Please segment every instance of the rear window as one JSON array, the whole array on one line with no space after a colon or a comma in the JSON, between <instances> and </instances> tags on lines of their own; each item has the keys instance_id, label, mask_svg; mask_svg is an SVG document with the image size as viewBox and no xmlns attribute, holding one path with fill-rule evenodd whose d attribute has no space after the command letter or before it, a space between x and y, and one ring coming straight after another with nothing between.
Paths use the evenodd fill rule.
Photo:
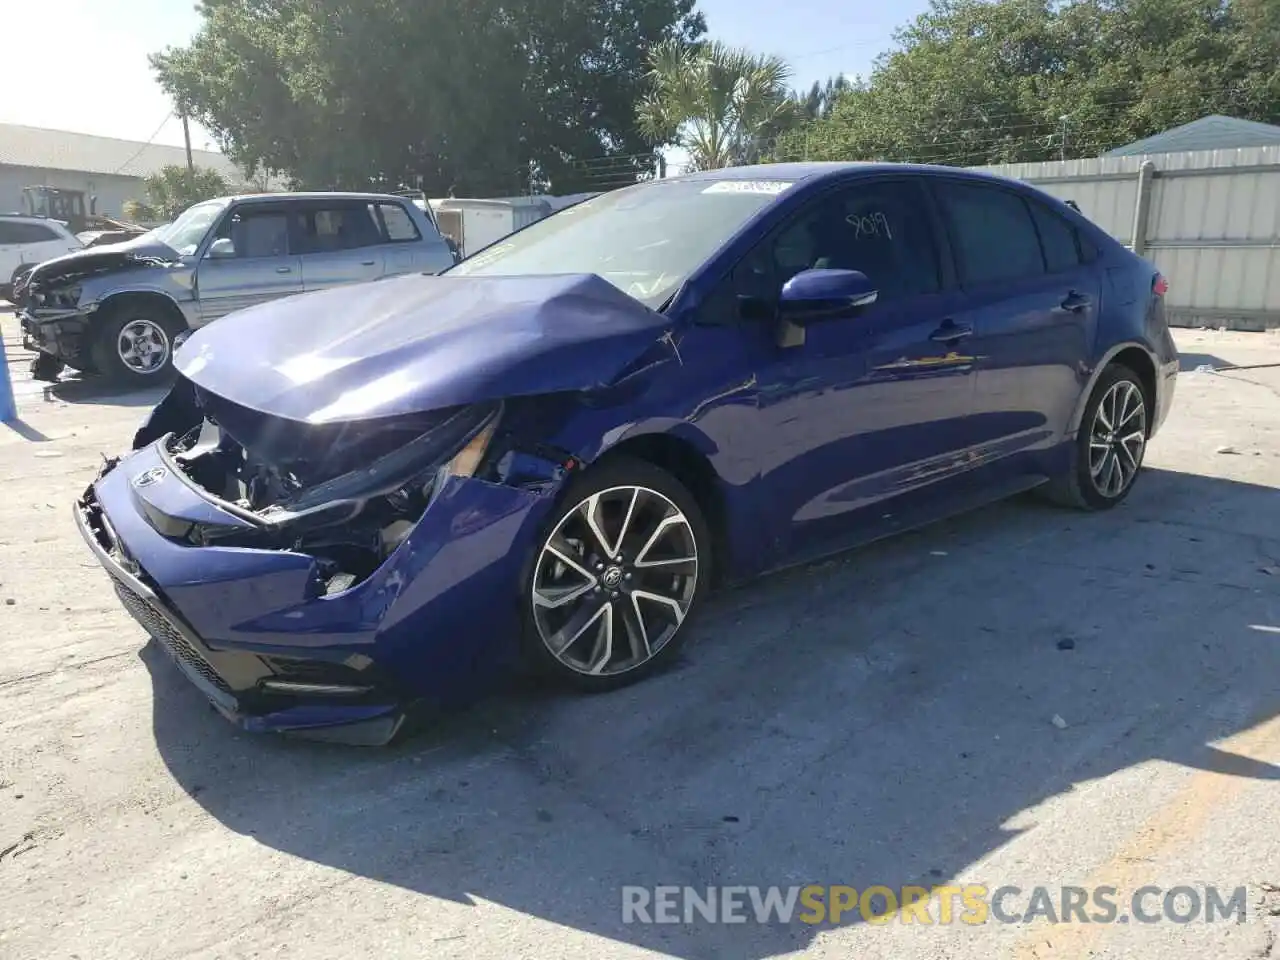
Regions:
<instances>
[{"instance_id":1,"label":"rear window","mask_svg":"<svg viewBox=\"0 0 1280 960\"><path fill-rule=\"evenodd\" d=\"M1040 238L1048 271L1052 274L1064 272L1074 269L1081 262L1076 230L1071 224L1042 204L1033 201L1029 203Z\"/></svg>"},{"instance_id":2,"label":"rear window","mask_svg":"<svg viewBox=\"0 0 1280 960\"><path fill-rule=\"evenodd\" d=\"M298 214L301 248L302 253L325 253L371 246L382 242L382 232L372 208L366 204L355 202L336 202L305 207Z\"/></svg>"},{"instance_id":3,"label":"rear window","mask_svg":"<svg viewBox=\"0 0 1280 960\"><path fill-rule=\"evenodd\" d=\"M406 210L398 204L390 203L383 203L378 205L386 230L387 239L391 242L400 242L421 240L421 236L415 223Z\"/></svg>"},{"instance_id":4,"label":"rear window","mask_svg":"<svg viewBox=\"0 0 1280 960\"><path fill-rule=\"evenodd\" d=\"M1044 275L1046 271L1035 224L1026 203L1014 192L981 184L948 182L941 184L938 191L947 220L962 284L966 286L978 286Z\"/></svg>"}]
</instances>

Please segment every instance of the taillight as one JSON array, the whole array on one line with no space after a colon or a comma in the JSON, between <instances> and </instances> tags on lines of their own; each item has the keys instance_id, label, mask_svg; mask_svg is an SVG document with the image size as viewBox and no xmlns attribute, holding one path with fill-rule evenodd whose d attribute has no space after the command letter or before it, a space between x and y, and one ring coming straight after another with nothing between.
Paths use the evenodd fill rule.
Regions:
<instances>
[{"instance_id":1,"label":"taillight","mask_svg":"<svg viewBox=\"0 0 1280 960\"><path fill-rule=\"evenodd\" d=\"M1153 280L1152 289L1154 294L1162 297L1166 295L1169 288L1167 279L1161 274L1157 273Z\"/></svg>"}]
</instances>

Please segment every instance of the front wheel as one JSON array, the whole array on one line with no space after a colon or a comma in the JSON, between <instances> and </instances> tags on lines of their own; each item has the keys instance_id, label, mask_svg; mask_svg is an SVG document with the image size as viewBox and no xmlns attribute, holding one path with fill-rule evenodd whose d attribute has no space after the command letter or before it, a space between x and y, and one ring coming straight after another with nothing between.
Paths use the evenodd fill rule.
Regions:
<instances>
[{"instance_id":1,"label":"front wheel","mask_svg":"<svg viewBox=\"0 0 1280 960\"><path fill-rule=\"evenodd\" d=\"M1046 492L1054 501L1081 509L1097 511L1115 507L1128 496L1142 468L1149 431L1148 399L1140 379L1132 370L1122 364L1113 364L1103 371L1086 406L1077 435L1068 473L1050 484Z\"/></svg>"},{"instance_id":2,"label":"front wheel","mask_svg":"<svg viewBox=\"0 0 1280 960\"><path fill-rule=\"evenodd\" d=\"M175 338L186 328L179 319L151 305L126 303L112 309L103 317L92 348L92 357L95 370L111 382L131 386L142 386L166 382L172 374L172 362Z\"/></svg>"},{"instance_id":3,"label":"front wheel","mask_svg":"<svg viewBox=\"0 0 1280 960\"><path fill-rule=\"evenodd\" d=\"M591 692L612 689L638 681L674 658L684 637L683 628L708 586L711 574L710 534L698 502L674 476L644 461L619 458L587 472L571 485L542 538L524 581L525 644L543 672L558 682Z\"/></svg>"}]
</instances>

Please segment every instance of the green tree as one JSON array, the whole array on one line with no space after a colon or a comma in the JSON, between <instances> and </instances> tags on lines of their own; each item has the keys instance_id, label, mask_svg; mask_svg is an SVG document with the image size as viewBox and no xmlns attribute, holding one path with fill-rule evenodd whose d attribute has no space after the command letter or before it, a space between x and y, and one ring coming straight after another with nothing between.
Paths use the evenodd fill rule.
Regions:
<instances>
[{"instance_id":1,"label":"green tree","mask_svg":"<svg viewBox=\"0 0 1280 960\"><path fill-rule=\"evenodd\" d=\"M800 112L808 120L816 120L826 117L842 95L853 87L846 75L840 74L829 78L824 82L815 81L809 90L803 94L794 91L791 98L798 103Z\"/></svg>"},{"instance_id":2,"label":"green tree","mask_svg":"<svg viewBox=\"0 0 1280 960\"><path fill-rule=\"evenodd\" d=\"M200 168L190 171L185 166L169 165L145 179L145 186L150 202L150 209L160 218L171 220L188 207L201 201L229 194L231 189L226 180L216 171Z\"/></svg>"},{"instance_id":3,"label":"green tree","mask_svg":"<svg viewBox=\"0 0 1280 960\"><path fill-rule=\"evenodd\" d=\"M669 41L657 46L650 55L650 91L641 101L637 110L639 128L654 144L672 144L687 152L691 169L713 169L756 160L773 136L798 118L797 104L788 94L789 68L779 57L761 56L717 42L693 44Z\"/></svg>"},{"instance_id":4,"label":"green tree","mask_svg":"<svg viewBox=\"0 0 1280 960\"><path fill-rule=\"evenodd\" d=\"M151 59L162 86L242 164L282 172L297 185L318 188L419 188L436 195L521 193L533 179L548 182L558 193L589 188L581 172L606 157L611 169L634 159L638 171L649 148L634 128L634 105L643 92L647 50L668 37L691 41L706 29L691 0L529 0L518 5L498 0L206 0L201 5L202 27L187 47L165 51Z\"/></svg>"},{"instance_id":5,"label":"green tree","mask_svg":"<svg viewBox=\"0 0 1280 960\"><path fill-rule=\"evenodd\" d=\"M897 34L897 49L879 58L870 77L842 94L828 116L783 139L775 154L778 158L881 159L971 165L1090 156L1213 112L1269 122L1280 120L1280 69L1275 53L1280 34L1276 0L1009 0L934 0L929 10Z\"/></svg>"},{"instance_id":6,"label":"green tree","mask_svg":"<svg viewBox=\"0 0 1280 960\"><path fill-rule=\"evenodd\" d=\"M128 199L122 205L122 215L125 220L134 223L147 223L157 220L156 214L151 206L137 199Z\"/></svg>"}]
</instances>

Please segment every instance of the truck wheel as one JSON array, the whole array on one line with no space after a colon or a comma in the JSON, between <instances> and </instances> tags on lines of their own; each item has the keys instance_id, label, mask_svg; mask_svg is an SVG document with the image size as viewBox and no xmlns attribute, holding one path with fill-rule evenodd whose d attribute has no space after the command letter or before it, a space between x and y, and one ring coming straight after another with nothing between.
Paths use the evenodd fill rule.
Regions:
<instances>
[{"instance_id":1,"label":"truck wheel","mask_svg":"<svg viewBox=\"0 0 1280 960\"><path fill-rule=\"evenodd\" d=\"M91 351L95 370L110 382L137 387L167 382L173 375L174 338L186 328L182 321L168 312L151 304L127 302L108 308L100 318Z\"/></svg>"}]
</instances>

